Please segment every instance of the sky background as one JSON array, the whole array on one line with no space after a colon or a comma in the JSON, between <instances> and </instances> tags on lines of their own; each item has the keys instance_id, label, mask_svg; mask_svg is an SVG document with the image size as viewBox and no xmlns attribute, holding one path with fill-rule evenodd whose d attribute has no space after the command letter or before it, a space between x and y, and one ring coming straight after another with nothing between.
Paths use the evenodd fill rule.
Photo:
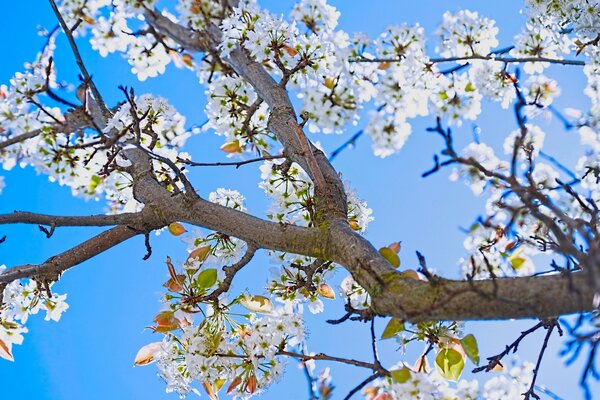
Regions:
<instances>
[{"instance_id":1,"label":"sky background","mask_svg":"<svg viewBox=\"0 0 600 400\"><path fill-rule=\"evenodd\" d=\"M146 329L161 306L162 283L167 279L165 256L185 260L185 245L178 239L165 234L151 237L153 254L149 261L142 261L145 251L142 238L135 238L67 272L54 288L59 293L68 293L70 308L58 323L43 321L43 315L30 317L23 346L14 346L15 363L0 360L0 386L2 399L174 399L178 396L164 394L165 384L156 375L156 367L132 367L134 357L139 347L162 338ZM402 268L416 268L415 250L421 251L440 275L458 277L457 260L464 254L461 228L469 225L483 209L483 199L475 197L464 184L448 182L449 170L422 180L420 174L432 167L432 156L443 146L438 137L424 129L434 122L430 118L414 120L412 135L401 152L383 160L373 157L368 138L361 138L357 147L341 154L333 164L374 210L375 221L370 224L367 237L378 247L402 240ZM500 30L500 48L509 45L525 19L518 11L522 2L460 1L444 2L429 0L414 2L390 1L331 1L341 12L340 27L349 32L361 31L373 37L391 24L420 22L430 38L445 11L469 8L496 20ZM165 75L140 83L129 72L129 64L117 54L101 59L83 39L78 41L88 68L109 105L122 100L118 85L134 86L137 94L150 92L167 98L187 119L187 126L204 122L204 90L192 72L169 66ZM4 173L7 186L0 197L0 213L22 210L59 215L81 215L103 212L103 203L72 198L69 189L49 183L46 176L37 176L32 169L17 169ZM37 35L37 26L52 28L56 23L47 1L5 2L0 34L7 39L0 42L0 83L4 83L39 51L45 40ZM9 237L0 247L0 263L9 267L25 263L38 263L96 234L101 230L88 228L59 228L49 240L34 226L0 226L0 234ZM325 302L327 311L318 315L306 314L310 351L370 360L368 325L356 322L330 326L323 321L343 315L343 302ZM197 169L190 172L192 182L203 196L219 187L237 189L248 198L247 209L256 215L263 215L269 203L258 186L258 164L237 169ZM553 335L537 381L565 399L580 398L579 380L582 359L567 369L558 354L563 340ZM476 334L482 358L499 352L522 331L535 324L536 320L468 323L465 330ZM544 150L571 166L582 153L577 133L564 131L556 120L537 120L548 133ZM497 147L516 126L511 111L504 111L496 104L485 104L478 122L483 140ZM579 67L550 68L549 76L558 77L563 92L556 102L557 108L572 107L584 109L590 104L581 93L585 80ZM266 399L306 399L306 380L294 361L289 360L284 378L259 398ZM260 255L236 277L234 290L260 292L268 277L269 259ZM196 161L222 161L226 157L217 150L223 139L208 132L190 138L187 149ZM341 365L332 369L335 387L334 398L342 398L356 384L369 375L369 371ZM55 60L60 80L78 82L74 60L61 35ZM397 353L394 341L381 343L380 351L385 367L402 360L412 363L424 348L413 345L404 357ZM535 361L544 332L528 337L519 348L519 359ZM340 136L313 135L310 140L320 141L326 150L332 151L363 125L363 121ZM259 3L278 13L288 13L293 2L272 0ZM471 139L473 125L468 122L456 132L457 148ZM377 320L378 333L385 327L385 320ZM333 283L339 282L346 274L338 272ZM600 385L594 383L593 387L600 393ZM430 41L430 55L435 44ZM323 362L317 368L331 365Z\"/></svg>"}]
</instances>

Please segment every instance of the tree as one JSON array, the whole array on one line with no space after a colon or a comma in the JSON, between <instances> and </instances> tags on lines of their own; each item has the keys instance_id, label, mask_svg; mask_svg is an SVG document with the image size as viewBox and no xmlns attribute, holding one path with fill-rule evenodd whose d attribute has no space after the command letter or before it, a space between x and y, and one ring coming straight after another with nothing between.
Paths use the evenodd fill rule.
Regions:
<instances>
[{"instance_id":1,"label":"tree","mask_svg":"<svg viewBox=\"0 0 600 400\"><path fill-rule=\"evenodd\" d=\"M151 233L165 228L188 243L188 254L167 257L164 308L157 313L151 329L165 338L142 347L134 361L139 365L156 362L168 390L184 395L201 385L212 399L221 391L245 398L259 393L281 374L283 357L302 361L312 398L331 398L333 387L326 373L314 376L314 360L329 360L368 369L371 374L345 397L361 392L371 399L405 398L411 394L416 398L476 398L480 396L539 398L536 381L550 335L567 331L565 353L586 358L581 382L589 398L588 376L599 377L594 365L600 336L598 321L600 249L598 245L599 151L600 4L590 1L525 1L529 22L509 47L500 47L496 22L471 11L447 12L436 32L438 58L427 55L424 28L405 24L388 28L377 39L349 35L337 28L338 11L321 0L304 0L295 5L289 17L278 17L253 2L190 0L179 1L176 17L149 0L49 2L60 25L44 34L48 42L35 60L1 89L0 150L5 170L19 163L32 166L84 198L104 198L110 209L105 215L60 216L17 211L0 215L0 224L34 224L50 239L57 228L82 226L111 228L39 264L12 266L1 273L0 356L12 360L12 345L22 343L27 317L45 307L47 319L58 320L67 307L65 295L56 294L51 286L68 270L136 236L144 236L147 260L152 256ZM367 134L377 157L388 157L400 150L411 133L411 122L425 116L443 146L424 178L453 167L452 177L466 181L476 195L486 195L486 211L469 229L461 280L440 277L418 251L418 269L400 268L400 242L378 248L363 235L372 219L369 207L341 177L330 161ZM166 99L120 85L122 102L109 105L78 48L86 34L99 54L123 53L140 82L163 73L168 63L195 71L207 91L206 124L188 128L183 117ZM457 321L533 318L540 320L474 370L487 372L498 369L529 333L546 331L536 363L524 365L515 379L497 378L480 387L459 377L467 362L480 363L477 342ZM370 325L373 360L366 361L307 351L301 305L316 313L337 294L329 275L335 270L349 272L340 285L344 316L330 324L364 321ZM260 162L261 187L273 203L266 217L249 214L242 195L235 190L219 189L206 196L188 176L190 168L236 168ZM457 148L465 121L476 121L483 106L494 102L513 112L503 144L504 160L477 137L463 148ZM551 113L569 130L579 130L586 151L573 169L542 151L545 134L536 121ZM549 66L584 69L590 110L561 112L551 105L561 89L544 73ZM252 293L233 289L236 276L264 249L279 260L279 270L270 278L266 293ZM424 353L416 360L386 367L378 360L375 319L387 318L381 339L395 338L404 346L416 341L426 344ZM57 76L54 57L58 35L64 35L81 74L75 100ZM187 139L204 129L225 137L221 150L233 160L205 163L202 149L183 147ZM327 157L315 140L317 133L344 133L348 139ZM369 111L363 131L351 132L363 109ZM575 312L580 316L573 320L558 318ZM188 232L192 225L209 231Z\"/></svg>"}]
</instances>

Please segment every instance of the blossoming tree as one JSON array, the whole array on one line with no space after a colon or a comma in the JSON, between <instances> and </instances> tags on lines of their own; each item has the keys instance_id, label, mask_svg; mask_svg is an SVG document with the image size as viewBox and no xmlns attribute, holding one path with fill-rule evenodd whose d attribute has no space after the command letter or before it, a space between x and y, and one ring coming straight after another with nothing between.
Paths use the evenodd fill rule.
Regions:
<instances>
[{"instance_id":1,"label":"blossoming tree","mask_svg":"<svg viewBox=\"0 0 600 400\"><path fill-rule=\"evenodd\" d=\"M0 89L0 154L3 167L29 166L72 190L73 195L106 201L106 215L59 216L17 211L0 215L0 224L35 224L50 238L57 228L98 225L110 228L42 263L0 268L0 357L13 360L13 345L22 343L29 315L45 310L47 320L58 320L67 307L66 296L55 293L52 285L69 269L133 237L144 235L148 260L151 256L150 234L164 228L187 243L188 252L166 259L163 310L158 310L151 329L163 338L140 349L134 362L139 366L155 362L168 391L184 395L201 390L210 398L227 395L246 399L262 392L282 374L285 359L298 359L307 375L310 399L332 399L333 387L327 371L314 371L320 359L368 369L370 375L342 397L365 396L369 399L417 399L541 398L536 380L550 335L568 333L565 352L586 358L581 382L588 397L588 377L599 377L594 363L599 342L600 264L599 223L600 173L600 2L592 0L526 0L524 7L529 21L511 43L499 43L495 21L468 10L444 13L438 30L428 35L420 25L402 24L385 29L377 38L349 34L338 28L339 12L323 0L300 0L287 16L274 15L254 1L179 0L173 14L155 0L49 0L59 25L44 34L47 43L36 58ZM363 136L369 136L374 154L383 158L399 152L410 136L414 118L428 118L442 148L424 177L451 169L451 178L466 182L476 195L486 197L486 212L468 230L460 280L445 279L428 266L425 256L417 252L418 269L400 268L399 241L378 249L364 236L373 212L332 165L331 160ZM138 94L134 87L121 87L122 102L108 105L77 45L86 39L101 56L121 52L140 82L163 74L168 64L194 71L206 92L205 125L191 127L167 99L151 94ZM373 357L366 361L307 351L302 310L317 313L338 295L341 319L327 322L336 325L358 320L370 324ZM202 194L188 177L190 168L239 166L259 164L261 179L257 186L272 200L267 215L253 215L246 209L244 196L232 188ZM456 148L452 130L479 117L482 105L492 102L514 112L501 150L476 138L464 148ZM508 342L503 351L481 362L476 338L464 331L462 321L515 319L528 318L540 320ZM542 151L545 133L535 121L550 113L563 121L566 129L579 131L584 148L578 164L569 168ZM557 82L543 74L550 65L584 69L590 110L561 112L551 105L560 90ZM546 331L537 359L479 382L460 378L469 362L477 372L497 371L526 336L538 330ZM240 291L234 286L236 275L260 252L268 252L278 266L263 293ZM71 94L54 67L55 38L64 34L81 75L77 90ZM222 151L231 160L205 163L201 149L185 148L187 138L205 129L223 137ZM395 339L402 347L424 345L424 353L414 361L399 356L396 365L383 365L377 354L378 339ZM348 140L328 156L318 143L319 134L345 134ZM386 321L381 338L374 331L375 319ZM346 276L338 287L330 281L333 271ZM350 132L364 114L364 130ZM573 321L559 318L576 312L580 316ZM435 38L431 50L424 42L429 35Z\"/></svg>"}]
</instances>

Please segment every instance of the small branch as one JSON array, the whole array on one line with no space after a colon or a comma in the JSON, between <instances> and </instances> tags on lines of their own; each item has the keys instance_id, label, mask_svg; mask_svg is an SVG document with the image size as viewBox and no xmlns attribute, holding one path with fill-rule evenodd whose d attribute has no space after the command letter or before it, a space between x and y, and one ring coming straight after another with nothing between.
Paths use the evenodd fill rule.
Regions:
<instances>
[{"instance_id":1,"label":"small branch","mask_svg":"<svg viewBox=\"0 0 600 400\"><path fill-rule=\"evenodd\" d=\"M381 365L378 354L376 341L375 330L374 323L375 325L375 318L372 318L371 321L370 326L371 344L373 355L374 360L374 364L380 367L381 367Z\"/></svg>"},{"instance_id":2,"label":"small branch","mask_svg":"<svg viewBox=\"0 0 600 400\"><path fill-rule=\"evenodd\" d=\"M344 358L331 356L321 353L313 355L309 355L282 350L277 353L279 355L287 356L299 359L304 361L313 360L318 360L331 361L355 366L369 369L374 371L378 371L378 375L389 375L389 372L378 365L353 359Z\"/></svg>"},{"instance_id":3,"label":"small branch","mask_svg":"<svg viewBox=\"0 0 600 400\"><path fill-rule=\"evenodd\" d=\"M146 253L143 257L142 259L145 261L149 259L152 254L152 250L150 242L150 237L149 232L145 232L147 233L144 233L144 242L146 249L147 252Z\"/></svg>"},{"instance_id":4,"label":"small branch","mask_svg":"<svg viewBox=\"0 0 600 400\"><path fill-rule=\"evenodd\" d=\"M544 326L544 322L542 321L537 324L531 328L521 332L520 336L511 344L506 346L505 350L497 355L487 358L488 362L489 361L487 365L476 368L471 371L474 373L480 372L482 371L489 372L498 365L502 366L501 362L502 358L509 354L511 351L515 354L521 341L530 334L536 331L540 328Z\"/></svg>"},{"instance_id":5,"label":"small branch","mask_svg":"<svg viewBox=\"0 0 600 400\"><path fill-rule=\"evenodd\" d=\"M68 27L57 6L55 0L49 0L52 8L58 20L60 25L66 36L72 51L85 82L91 90L97 103L105 116L110 114L110 113L91 77L86 68L76 43L73 36L73 28Z\"/></svg>"},{"instance_id":6,"label":"small branch","mask_svg":"<svg viewBox=\"0 0 600 400\"><path fill-rule=\"evenodd\" d=\"M351 390L348 394L344 399L344 400L348 400L349 399L355 394L368 384L382 375L378 372L373 374L367 378Z\"/></svg>"},{"instance_id":7,"label":"small branch","mask_svg":"<svg viewBox=\"0 0 600 400\"><path fill-rule=\"evenodd\" d=\"M182 159L178 159L178 161L187 165L193 166L206 167L229 166L235 166L237 170L237 168L244 165L256 162L267 161L265 160L281 159L286 158L285 155L277 155L273 156L268 156L255 158L247 160L240 161L234 162L224 162L206 163L194 162L190 160Z\"/></svg>"},{"instance_id":8,"label":"small branch","mask_svg":"<svg viewBox=\"0 0 600 400\"><path fill-rule=\"evenodd\" d=\"M547 332L542 345L535 368L533 372L533 376L531 384L529 389L525 393L521 393L524 395L524 400L528 400L532 397L538 400L540 400L540 396L535 393L535 384L539 371L543 357L545 351L549 340L554 328L557 326L558 322L556 319L552 319L548 321L547 320L544 326L547 330Z\"/></svg>"}]
</instances>

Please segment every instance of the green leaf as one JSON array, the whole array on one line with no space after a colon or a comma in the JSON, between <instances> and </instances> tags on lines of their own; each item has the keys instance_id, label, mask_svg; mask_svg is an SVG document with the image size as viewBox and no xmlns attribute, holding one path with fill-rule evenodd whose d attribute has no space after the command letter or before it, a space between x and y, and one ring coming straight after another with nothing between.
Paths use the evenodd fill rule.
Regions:
<instances>
[{"instance_id":1,"label":"green leaf","mask_svg":"<svg viewBox=\"0 0 600 400\"><path fill-rule=\"evenodd\" d=\"M449 380L456 381L458 380L464 367L464 360L462 355L458 351L453 349L448 348L441 350L436 358L435 363L439 373L445 378Z\"/></svg>"},{"instance_id":2,"label":"green leaf","mask_svg":"<svg viewBox=\"0 0 600 400\"><path fill-rule=\"evenodd\" d=\"M393 381L401 384L407 382L411 377L411 373L410 369L405 366L406 367L400 368L402 369L394 370L390 371Z\"/></svg>"},{"instance_id":3,"label":"green leaf","mask_svg":"<svg viewBox=\"0 0 600 400\"><path fill-rule=\"evenodd\" d=\"M388 339L393 337L405 329L405 327L402 319L398 318L392 318L388 323L385 328L382 334L381 339Z\"/></svg>"},{"instance_id":4,"label":"green leaf","mask_svg":"<svg viewBox=\"0 0 600 400\"><path fill-rule=\"evenodd\" d=\"M478 345L476 339L473 334L468 334L460 340L462 346L467 356L471 361L477 365L479 365L479 360L480 360L479 356Z\"/></svg>"},{"instance_id":5,"label":"green leaf","mask_svg":"<svg viewBox=\"0 0 600 400\"><path fill-rule=\"evenodd\" d=\"M384 247L380 249L379 248L379 253L395 268L399 267L400 263L400 260L396 252L393 251L393 250L388 247Z\"/></svg>"},{"instance_id":6,"label":"green leaf","mask_svg":"<svg viewBox=\"0 0 600 400\"><path fill-rule=\"evenodd\" d=\"M206 269L201 271L196 280L196 284L200 289L204 289L208 288L212 286L216 283L217 279L217 269Z\"/></svg>"},{"instance_id":7,"label":"green leaf","mask_svg":"<svg viewBox=\"0 0 600 400\"><path fill-rule=\"evenodd\" d=\"M526 261L526 259L522 257L511 257L510 260L511 265L514 270L517 270L522 267L522 266Z\"/></svg>"}]
</instances>

